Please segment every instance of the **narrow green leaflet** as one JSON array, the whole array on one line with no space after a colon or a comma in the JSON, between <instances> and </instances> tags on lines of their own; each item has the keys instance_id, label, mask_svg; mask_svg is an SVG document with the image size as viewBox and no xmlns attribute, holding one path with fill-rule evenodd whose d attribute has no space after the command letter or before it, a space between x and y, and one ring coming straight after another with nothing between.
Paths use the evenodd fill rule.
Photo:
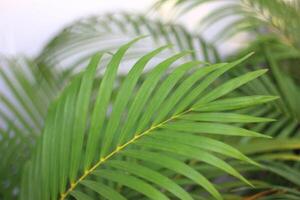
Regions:
<instances>
[{"instance_id":1,"label":"narrow green leaflet","mask_svg":"<svg viewBox=\"0 0 300 200\"><path fill-rule=\"evenodd\" d=\"M88 180L84 180L83 182L82 180L82 184L89 188L98 193L102 196L110 200L124 200L127 199L118 193L118 192L107 186L102 183L97 182Z\"/></svg>"},{"instance_id":2,"label":"narrow green leaflet","mask_svg":"<svg viewBox=\"0 0 300 200\"><path fill-rule=\"evenodd\" d=\"M142 160L149 162L154 163L158 165L169 169L187 177L204 188L217 199L222 199L221 195L219 193L211 183L201 174L186 164L166 155L162 155L161 153L156 153L148 151L132 150L128 150L123 153L123 154L137 159Z\"/></svg>"},{"instance_id":3,"label":"narrow green leaflet","mask_svg":"<svg viewBox=\"0 0 300 200\"><path fill-rule=\"evenodd\" d=\"M278 97L270 96L248 96L244 97L241 97L227 98L219 100L214 101L206 104L200 105L194 108L195 110L208 112L209 111L219 111L236 110L253 106L271 101L278 99Z\"/></svg>"},{"instance_id":4,"label":"narrow green leaflet","mask_svg":"<svg viewBox=\"0 0 300 200\"><path fill-rule=\"evenodd\" d=\"M118 169L123 170L141 177L154 183L167 190L179 198L189 200L187 199L192 199L190 195L183 189L178 185L168 178L155 171L137 164L123 161L111 161L107 163L109 164L108 165Z\"/></svg>"},{"instance_id":5,"label":"narrow green leaflet","mask_svg":"<svg viewBox=\"0 0 300 200\"><path fill-rule=\"evenodd\" d=\"M88 166L91 161L92 163L92 158L96 153L97 145L100 141L100 135L99 133L103 128L104 123L106 115L107 109L108 104L109 104L113 86L119 65L123 56L128 49L133 43L138 41L141 38L138 38L127 44L121 47L113 57L107 67L101 83L95 104L91 119L91 125L90 132L88 136L86 151L88 157L86 162Z\"/></svg>"},{"instance_id":6,"label":"narrow green leaflet","mask_svg":"<svg viewBox=\"0 0 300 200\"><path fill-rule=\"evenodd\" d=\"M87 69L87 72L83 75L80 86L77 98L75 114L74 121L74 127L72 135L72 141L70 167L70 179L72 182L76 178L77 172L80 166L80 162L83 143L84 135L86 124L88 107L92 90L92 86L95 73L97 67L101 57L100 55L97 55L92 58L90 63Z\"/></svg>"},{"instance_id":7,"label":"narrow green leaflet","mask_svg":"<svg viewBox=\"0 0 300 200\"><path fill-rule=\"evenodd\" d=\"M249 116L250 115L245 115L233 113L226 113L218 112L214 113L213 112L209 113L196 113L187 115L180 117L181 119L195 121L211 122L215 122L230 123L228 122L235 123L248 123L269 122L274 121L274 119L270 119L266 118Z\"/></svg>"},{"instance_id":8,"label":"narrow green leaflet","mask_svg":"<svg viewBox=\"0 0 300 200\"><path fill-rule=\"evenodd\" d=\"M92 200L92 198L85 194L79 191L72 191L71 194L75 199L80 200Z\"/></svg>"},{"instance_id":9,"label":"narrow green leaflet","mask_svg":"<svg viewBox=\"0 0 300 200\"><path fill-rule=\"evenodd\" d=\"M158 199L167 200L170 199L167 197L162 193L158 190L153 187L149 184L139 179L132 176L127 175L127 174L109 170L98 170L100 171L96 171L93 173L97 176L103 177L104 178L121 184L138 191L138 192L142 193L149 198L154 200Z\"/></svg>"},{"instance_id":10,"label":"narrow green leaflet","mask_svg":"<svg viewBox=\"0 0 300 200\"><path fill-rule=\"evenodd\" d=\"M265 135L252 131L242 128L236 127L236 126L218 123L195 122L183 121L177 121L163 126L164 128L176 131L188 132L197 133L201 133L216 134L221 135L240 136L257 137L261 137L270 138L270 136Z\"/></svg>"}]
</instances>

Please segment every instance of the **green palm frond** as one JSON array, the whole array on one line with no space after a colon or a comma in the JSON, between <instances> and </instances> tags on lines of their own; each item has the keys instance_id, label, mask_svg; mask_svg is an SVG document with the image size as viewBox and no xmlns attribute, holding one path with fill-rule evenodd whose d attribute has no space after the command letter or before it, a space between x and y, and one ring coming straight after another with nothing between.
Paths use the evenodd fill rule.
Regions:
<instances>
[{"instance_id":1,"label":"green palm frond","mask_svg":"<svg viewBox=\"0 0 300 200\"><path fill-rule=\"evenodd\" d=\"M236 66L249 57L249 55L233 62L199 67L200 63L196 61L189 61L182 64L175 64L179 59L189 54L184 52L173 55L154 66L138 84L147 63L156 57L165 47L159 48L143 56L135 63L121 83L115 81L119 65L127 50L140 39L136 39L119 48L112 56L106 67L100 84L95 81L96 71L99 62L103 56L98 54L93 56L87 69L74 78L50 107L43 132L32 159L27 163L22 182L22 199L93 199L101 197L108 199L142 199L146 197L152 199L169 199L175 197L182 199L192 199L195 194L202 197L204 190L216 199L223 199L211 181L200 172L195 170L189 165L194 162L207 164L246 183L251 185L238 171L223 160L223 156L248 163L257 164L233 147L222 142L217 138L222 137L242 136L247 137L268 137L256 132L234 126L227 122L240 122L239 117L233 113L225 112L264 103L276 99L272 96L258 96L236 97L232 99L224 98L227 94L254 79L264 74L267 70L259 70L247 73L234 78L214 88L209 87L213 82L226 72ZM270 121L269 119L259 118L244 115L242 119L244 123ZM191 182L188 186L176 181L177 175L187 177ZM112 99L112 92L115 87L116 96ZM220 116L217 121L213 120L216 115ZM99 92L93 91L95 84ZM171 68L174 64L179 66Z\"/></svg>"},{"instance_id":2,"label":"green palm frond","mask_svg":"<svg viewBox=\"0 0 300 200\"><path fill-rule=\"evenodd\" d=\"M96 16L80 20L67 27L51 40L36 59L1 59L0 80L1 89L0 96L0 199L57 199L223 199L290 199L300 199L299 155L300 89L299 59L299 11L300 5L298 1L235 0L223 2L215 0L175 0L175 6L178 17L206 3L221 2L218 7L201 20L196 28L202 34L210 26L233 18L232 22L216 35L216 41L222 41L244 31L254 34L255 40L236 55L228 58L226 63L212 64L220 61L216 47L203 39L200 35L192 33L182 26L175 23L166 23L143 16L125 13ZM136 40L119 47L126 41L142 34L149 35L141 43ZM257 52L249 60L249 52ZM272 100L279 96L279 100L264 104ZM275 139L256 138L271 136ZM21 171L24 171L20 188ZM159 1L157 6L169 1ZM266 74L263 68L270 68ZM165 43L174 45L160 46Z\"/></svg>"}]
</instances>

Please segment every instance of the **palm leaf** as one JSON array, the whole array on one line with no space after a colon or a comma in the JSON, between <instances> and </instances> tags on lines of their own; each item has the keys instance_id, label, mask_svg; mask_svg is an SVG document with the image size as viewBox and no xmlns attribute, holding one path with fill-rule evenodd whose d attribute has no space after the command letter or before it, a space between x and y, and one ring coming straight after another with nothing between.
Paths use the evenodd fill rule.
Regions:
<instances>
[{"instance_id":1,"label":"palm leaf","mask_svg":"<svg viewBox=\"0 0 300 200\"><path fill-rule=\"evenodd\" d=\"M43 132L35 152L24 173L22 185L22 199L67 199L71 195L77 199L94 199L100 196L110 199L139 198L147 197L153 199L169 199L175 196L181 199L192 199L191 195L179 184L172 177L168 177L167 172L173 171L190 178L196 184L217 199L222 199L221 195L215 188L212 182L203 175L189 167L185 162L191 160L202 161L249 184L243 176L219 156L214 154L207 148L183 142L187 136L202 137L214 143L218 153L222 150L235 152L234 158L250 163L254 163L233 148L212 138L216 134L226 136L268 137L261 134L244 129L221 123L203 123L191 119L190 123L201 129L185 129L187 122L182 117L191 114L199 114L198 107L203 107L207 104L213 103L217 106L220 98L246 83L262 75L266 70L254 71L228 81L212 90L207 88L212 82L228 70L239 64L249 56L243 58L235 62L202 67L196 62L180 64L177 68L170 68L179 59L187 54L187 52L178 53L170 57L153 67L140 84L136 81L141 78L141 71L149 60L164 48L157 49L141 57L131 69L120 86L115 81L118 68L125 53L140 37L120 47L112 56L101 79L98 91L93 100L92 88L96 79L96 71L101 55L94 55L87 69L74 78L50 107ZM189 73L197 74L198 78L196 82L185 81L190 79ZM164 102L168 102L169 98L177 102L173 105L166 108ZM112 98L113 87L118 87L116 98ZM178 112L176 108L181 102L185 102ZM264 103L275 98L266 97ZM252 100L252 105L263 102ZM169 139L175 132L179 133L169 141ZM192 94L193 99L185 101ZM155 100L156 106L150 103ZM144 117L150 111L150 116ZM221 131L224 127L228 131Z\"/></svg>"}]
</instances>

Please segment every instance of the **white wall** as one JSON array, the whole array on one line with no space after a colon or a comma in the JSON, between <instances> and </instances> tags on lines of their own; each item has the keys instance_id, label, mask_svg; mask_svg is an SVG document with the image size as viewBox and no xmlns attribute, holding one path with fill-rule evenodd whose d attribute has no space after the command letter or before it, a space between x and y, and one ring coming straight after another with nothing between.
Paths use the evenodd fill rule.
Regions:
<instances>
[{"instance_id":1,"label":"white wall","mask_svg":"<svg viewBox=\"0 0 300 200\"><path fill-rule=\"evenodd\" d=\"M149 8L152 4L154 0L0 0L0 54L8 55L23 54L30 56L36 54L47 40L63 27L69 23L81 17L89 16L91 14L102 14L107 12L128 11L139 11L141 12Z\"/></svg>"},{"instance_id":2,"label":"white wall","mask_svg":"<svg viewBox=\"0 0 300 200\"><path fill-rule=\"evenodd\" d=\"M54 35L66 25L81 17L86 17L93 14L98 14L100 15L109 12L127 11L130 12L139 12L146 13L156 0L0 0L0 54L11 55L24 54L28 56L32 56L36 55L46 42ZM195 10L179 20L182 24L189 28L193 28L197 31L196 19L208 13L208 12L217 5L211 4L195 9ZM243 44L245 40L245 37L241 36L236 38L229 43L221 45L221 53L224 55L228 54L232 52ZM167 7L159 12L159 17L165 20L169 20L172 16L169 11L169 7ZM218 31L219 25L211 28L206 33L202 33L208 40Z\"/></svg>"}]
</instances>

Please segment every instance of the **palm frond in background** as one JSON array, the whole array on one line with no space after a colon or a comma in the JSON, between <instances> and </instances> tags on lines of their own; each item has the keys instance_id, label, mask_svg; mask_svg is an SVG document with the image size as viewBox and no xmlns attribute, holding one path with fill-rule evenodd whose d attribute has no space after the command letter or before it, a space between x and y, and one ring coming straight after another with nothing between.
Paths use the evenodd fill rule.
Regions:
<instances>
[{"instance_id":1,"label":"palm frond in background","mask_svg":"<svg viewBox=\"0 0 300 200\"><path fill-rule=\"evenodd\" d=\"M171 4L172 8L171 12L175 12L175 16L180 17L195 10L199 7L209 4L215 5L213 10L209 12L206 16L199 18L198 24L193 29L203 32L208 28L216 24L220 25L225 24L216 36L214 40L222 41L242 32L249 32L252 34L266 34L264 35L274 34L286 43L299 48L300 42L298 35L300 31L300 24L299 20L300 16L300 2L296 0L232 0L227 1L213 0L158 0L154 7L158 9L166 4Z\"/></svg>"},{"instance_id":2,"label":"palm frond in background","mask_svg":"<svg viewBox=\"0 0 300 200\"><path fill-rule=\"evenodd\" d=\"M109 14L102 16L96 16L80 20L72 24L56 36L46 45L44 49L38 57L37 60L41 62L45 62L55 66L65 68L71 70L81 65L85 66L89 57L97 52L106 51L113 51L123 42L141 35L149 35L148 39L145 40L144 44L133 48L126 57L128 59L133 59L138 57L150 49L155 48L163 44L172 44L175 46L164 54L167 55L178 50L194 50L189 57L192 59L200 59L200 60L213 63L219 60L219 56L217 50L203 39L200 35L193 35L182 26L177 24L167 24L160 21L151 19L141 15L133 15L129 13L123 13L121 14Z\"/></svg>"},{"instance_id":3,"label":"palm frond in background","mask_svg":"<svg viewBox=\"0 0 300 200\"><path fill-rule=\"evenodd\" d=\"M32 60L22 57L9 59L2 57L0 73L1 87L0 96L1 100L0 107L0 124L1 134L0 132L1 150L0 159L2 163L0 173L1 177L0 188L0 199L13 199L17 198L19 191L21 173L22 168L31 155L31 150L36 146L36 141L43 129L44 124L44 120L47 114L48 106L59 92L64 85L60 73L47 66L39 66Z\"/></svg>"}]
</instances>

